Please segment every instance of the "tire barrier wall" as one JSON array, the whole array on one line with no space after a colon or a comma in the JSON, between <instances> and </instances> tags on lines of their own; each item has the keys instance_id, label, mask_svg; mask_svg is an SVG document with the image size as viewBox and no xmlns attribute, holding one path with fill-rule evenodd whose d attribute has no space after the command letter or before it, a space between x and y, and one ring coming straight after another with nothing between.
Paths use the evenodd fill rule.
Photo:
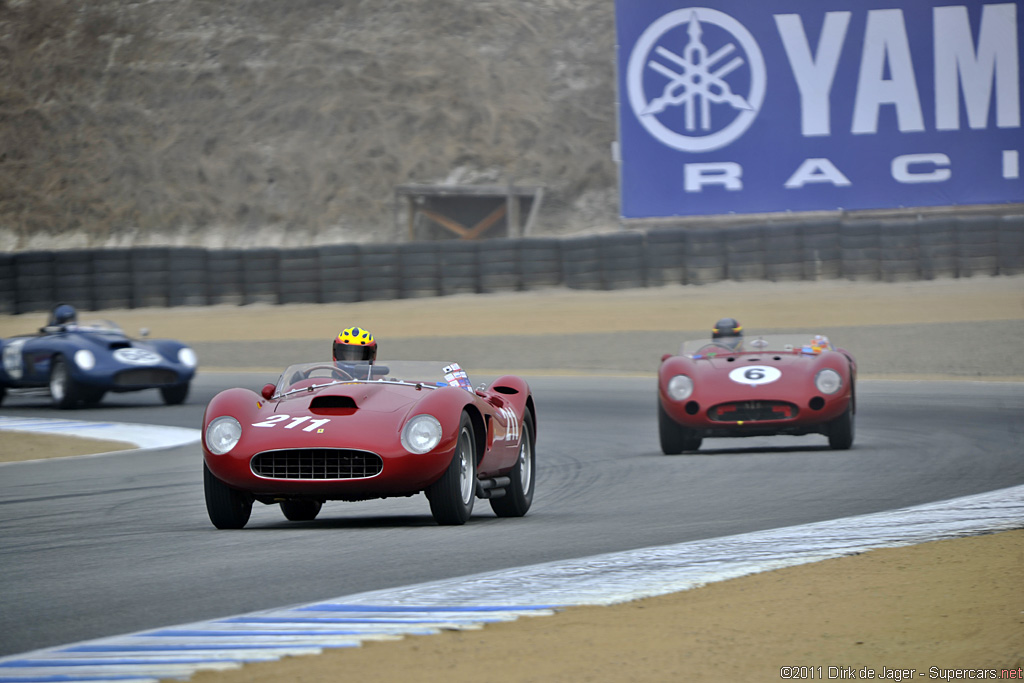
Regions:
<instances>
[{"instance_id":1,"label":"tire barrier wall","mask_svg":"<svg viewBox=\"0 0 1024 683\"><path fill-rule=\"evenodd\" d=\"M189 247L153 247L0 253L0 315L47 311L57 302L68 302L83 310L180 306L351 302L526 290L557 286L606 290L684 284L700 285L718 281L847 279L888 281L1024 274L1024 215L937 217L910 220L811 221L718 228L668 228L561 239L535 238L401 243L397 245L336 245L290 249L208 249Z\"/></svg>"}]
</instances>

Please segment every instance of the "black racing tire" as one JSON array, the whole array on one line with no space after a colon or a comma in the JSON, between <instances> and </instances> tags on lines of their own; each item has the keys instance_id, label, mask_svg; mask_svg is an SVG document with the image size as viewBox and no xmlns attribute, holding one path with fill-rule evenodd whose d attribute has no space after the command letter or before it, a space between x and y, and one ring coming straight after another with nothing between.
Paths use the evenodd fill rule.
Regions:
<instances>
[{"instance_id":1,"label":"black racing tire","mask_svg":"<svg viewBox=\"0 0 1024 683\"><path fill-rule=\"evenodd\" d=\"M659 399L658 410L658 420L660 441L662 452L666 455L677 455L687 451L698 451L702 443L702 437L696 435L693 431L679 424L669 416Z\"/></svg>"},{"instance_id":2,"label":"black racing tire","mask_svg":"<svg viewBox=\"0 0 1024 683\"><path fill-rule=\"evenodd\" d=\"M311 521L315 519L319 513L322 507L322 502L317 500L303 499L293 499L281 501L280 505L283 515L290 521Z\"/></svg>"},{"instance_id":3,"label":"black racing tire","mask_svg":"<svg viewBox=\"0 0 1024 683\"><path fill-rule=\"evenodd\" d=\"M519 456L516 464L509 474L511 481L504 496L490 500L490 505L494 513L499 517L522 517L527 513L532 503L536 473L535 472L535 438L531 411L527 408L524 413L521 432Z\"/></svg>"},{"instance_id":4,"label":"black racing tire","mask_svg":"<svg viewBox=\"0 0 1024 683\"><path fill-rule=\"evenodd\" d=\"M472 423L468 414L464 412L461 417L457 442L450 464L439 480L427 488L426 492L430 505L431 512L436 522L441 525L462 525L470 518L475 502L477 454L477 446Z\"/></svg>"},{"instance_id":5,"label":"black racing tire","mask_svg":"<svg viewBox=\"0 0 1024 683\"><path fill-rule=\"evenodd\" d=\"M852 403L843 414L828 423L827 434L829 442L829 446L834 450L847 450L851 448L854 440L855 424L853 407Z\"/></svg>"},{"instance_id":6,"label":"black racing tire","mask_svg":"<svg viewBox=\"0 0 1024 683\"><path fill-rule=\"evenodd\" d=\"M72 377L67 362L63 357L58 355L53 359L51 366L49 384L52 405L59 409L70 409L76 407L81 397L81 392L79 387Z\"/></svg>"},{"instance_id":7,"label":"black racing tire","mask_svg":"<svg viewBox=\"0 0 1024 683\"><path fill-rule=\"evenodd\" d=\"M204 463L204 488L207 511L211 522L219 529L243 529L250 517L253 503L252 496L232 488L218 479L212 474Z\"/></svg>"},{"instance_id":8,"label":"black racing tire","mask_svg":"<svg viewBox=\"0 0 1024 683\"><path fill-rule=\"evenodd\" d=\"M1 406L6 395L6 387L2 386L0 386L0 404Z\"/></svg>"},{"instance_id":9,"label":"black racing tire","mask_svg":"<svg viewBox=\"0 0 1024 683\"><path fill-rule=\"evenodd\" d=\"M186 399L188 395L190 387L190 383L186 383L168 386L159 388L165 405L178 405L183 403Z\"/></svg>"}]
</instances>

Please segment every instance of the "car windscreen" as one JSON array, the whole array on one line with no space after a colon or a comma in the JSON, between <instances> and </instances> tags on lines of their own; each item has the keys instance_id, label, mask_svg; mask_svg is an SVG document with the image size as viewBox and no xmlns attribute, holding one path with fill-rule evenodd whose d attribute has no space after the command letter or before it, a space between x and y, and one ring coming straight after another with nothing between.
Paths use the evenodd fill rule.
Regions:
<instances>
[{"instance_id":1,"label":"car windscreen","mask_svg":"<svg viewBox=\"0 0 1024 683\"><path fill-rule=\"evenodd\" d=\"M288 367L282 374L277 384L275 395L281 395L297 387L305 388L326 386L334 384L360 382L380 382L403 383L428 387L438 387L453 386L472 390L472 384L467 374L457 363L437 361L390 361L378 360L373 362L359 361L331 361L296 364Z\"/></svg>"},{"instance_id":2,"label":"car windscreen","mask_svg":"<svg viewBox=\"0 0 1024 683\"><path fill-rule=\"evenodd\" d=\"M683 343L679 354L695 358L710 358L737 353L786 353L817 354L833 348L828 338L817 334L810 333L806 334L754 335L737 339L723 340L706 339L689 340Z\"/></svg>"}]
</instances>

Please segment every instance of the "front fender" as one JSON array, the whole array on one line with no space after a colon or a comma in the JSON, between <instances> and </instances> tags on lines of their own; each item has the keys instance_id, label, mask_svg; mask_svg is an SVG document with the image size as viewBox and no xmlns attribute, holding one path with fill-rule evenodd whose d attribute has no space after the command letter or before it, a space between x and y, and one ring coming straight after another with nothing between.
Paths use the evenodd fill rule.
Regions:
<instances>
[{"instance_id":1,"label":"front fender","mask_svg":"<svg viewBox=\"0 0 1024 683\"><path fill-rule=\"evenodd\" d=\"M206 439L206 430L210 422L217 417L228 415L235 418L243 425L251 423L257 418L260 409L265 403L264 399L253 391L243 388L232 388L220 392L209 402L204 412L202 424L202 446L205 454L208 454Z\"/></svg>"}]
</instances>

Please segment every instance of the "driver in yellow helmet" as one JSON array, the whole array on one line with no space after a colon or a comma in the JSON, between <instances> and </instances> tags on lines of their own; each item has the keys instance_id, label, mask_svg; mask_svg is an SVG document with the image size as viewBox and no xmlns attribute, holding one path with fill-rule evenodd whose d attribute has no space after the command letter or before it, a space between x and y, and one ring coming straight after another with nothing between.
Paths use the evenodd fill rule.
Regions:
<instances>
[{"instance_id":1,"label":"driver in yellow helmet","mask_svg":"<svg viewBox=\"0 0 1024 683\"><path fill-rule=\"evenodd\" d=\"M377 349L377 344L373 336L368 330L357 327L351 327L344 330L333 340L333 359L337 362L365 361L372 362L376 359Z\"/></svg>"}]
</instances>

